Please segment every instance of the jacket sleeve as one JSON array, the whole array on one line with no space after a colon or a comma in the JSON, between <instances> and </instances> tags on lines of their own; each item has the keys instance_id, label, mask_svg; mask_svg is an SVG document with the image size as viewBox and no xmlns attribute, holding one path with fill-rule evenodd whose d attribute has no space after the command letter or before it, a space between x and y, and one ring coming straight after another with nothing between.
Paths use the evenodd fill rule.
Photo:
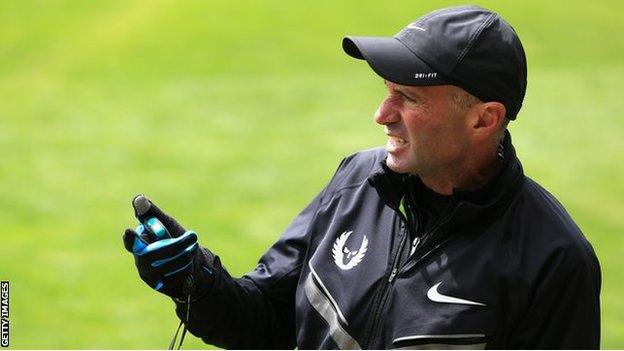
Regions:
<instances>
[{"instance_id":1,"label":"jacket sleeve","mask_svg":"<svg viewBox=\"0 0 624 351\"><path fill-rule=\"evenodd\" d=\"M204 292L196 300L191 302L188 329L193 335L201 338L204 342L228 349L293 349L296 345L295 308L295 297L297 284L308 246L308 230L331 183L292 221L278 241L262 256L254 270L240 278L233 278L221 264L219 258L206 249L201 250L202 260L207 267L204 273L210 271L211 278L199 283L204 285ZM177 300L176 305L176 313L181 320L185 320L186 304Z\"/></svg>"},{"instance_id":2,"label":"jacket sleeve","mask_svg":"<svg viewBox=\"0 0 624 351\"><path fill-rule=\"evenodd\" d=\"M510 348L531 349L598 349L600 345L600 305L599 298L601 283L601 275L598 261L591 247L581 251L574 250L561 253L545 262L541 271L529 305L515 330L512 334Z\"/></svg>"}]
</instances>

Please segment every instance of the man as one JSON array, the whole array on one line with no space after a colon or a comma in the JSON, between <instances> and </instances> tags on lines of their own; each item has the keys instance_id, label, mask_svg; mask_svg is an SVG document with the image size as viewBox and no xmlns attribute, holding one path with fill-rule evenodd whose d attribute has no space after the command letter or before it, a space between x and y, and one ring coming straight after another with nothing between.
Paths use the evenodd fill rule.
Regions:
<instances>
[{"instance_id":1,"label":"man","mask_svg":"<svg viewBox=\"0 0 624 351\"><path fill-rule=\"evenodd\" d=\"M134 253L141 277L151 286L175 299L178 315L192 332L208 343L229 348L465 348L599 348L600 329L599 304L600 268L591 246L559 202L535 182L524 175L505 126L519 114L526 88L526 64L524 50L514 30L499 15L478 6L446 8L421 17L392 38L370 37L345 37L343 47L348 55L365 60L383 80L389 93L375 114L375 121L383 126L388 139L385 149L371 149L344 158L331 181L294 220L275 244L262 257L255 270L240 278L232 278L211 251L197 247L197 238L143 197L134 200L137 218L158 217L176 238L144 246L132 229L125 232L125 248ZM184 282L190 275L195 281L189 290Z\"/></svg>"}]
</instances>

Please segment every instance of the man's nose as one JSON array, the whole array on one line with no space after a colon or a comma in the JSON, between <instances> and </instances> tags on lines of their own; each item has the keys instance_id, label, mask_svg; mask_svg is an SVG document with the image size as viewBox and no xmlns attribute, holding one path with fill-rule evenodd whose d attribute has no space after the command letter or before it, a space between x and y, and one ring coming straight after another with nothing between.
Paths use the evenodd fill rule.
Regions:
<instances>
[{"instance_id":1,"label":"man's nose","mask_svg":"<svg viewBox=\"0 0 624 351\"><path fill-rule=\"evenodd\" d=\"M381 125L385 125L397 122L400 120L400 114L398 110L394 104L388 96L381 104L377 110L374 116L374 121Z\"/></svg>"}]
</instances>

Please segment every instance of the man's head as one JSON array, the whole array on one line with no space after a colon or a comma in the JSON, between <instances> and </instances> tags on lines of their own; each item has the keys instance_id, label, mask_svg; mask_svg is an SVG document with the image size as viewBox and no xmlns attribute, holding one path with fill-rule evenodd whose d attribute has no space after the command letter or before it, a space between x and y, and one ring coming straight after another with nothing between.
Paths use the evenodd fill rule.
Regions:
<instances>
[{"instance_id":1,"label":"man's head","mask_svg":"<svg viewBox=\"0 0 624 351\"><path fill-rule=\"evenodd\" d=\"M438 175L455 167L459 173L471 154L484 148L495 150L509 120L515 119L521 107L526 88L526 58L520 41L514 30L498 14L476 6L444 8L419 18L393 37L344 37L343 48L350 56L366 60L376 73L383 77L390 92L375 115L376 122L384 125L387 134L391 135L387 147L389 154L387 162L394 171L415 173L421 176L428 174Z\"/></svg>"},{"instance_id":2,"label":"man's head","mask_svg":"<svg viewBox=\"0 0 624 351\"><path fill-rule=\"evenodd\" d=\"M469 155L479 149L494 149L502 136L506 123L504 105L498 102L482 102L460 88L452 85L427 86L423 87L407 86L385 81L389 93L375 114L375 121L384 126L384 130L388 137L386 148L388 152L387 165L396 172L417 174L423 177L457 172L465 166L465 160L475 155Z\"/></svg>"}]
</instances>

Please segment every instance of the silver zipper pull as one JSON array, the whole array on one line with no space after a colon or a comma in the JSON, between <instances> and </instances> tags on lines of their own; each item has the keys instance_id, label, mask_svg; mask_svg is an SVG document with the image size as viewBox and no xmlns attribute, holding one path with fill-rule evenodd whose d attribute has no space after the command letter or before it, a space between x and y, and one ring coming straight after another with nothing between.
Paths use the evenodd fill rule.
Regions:
<instances>
[{"instance_id":1,"label":"silver zipper pull","mask_svg":"<svg viewBox=\"0 0 624 351\"><path fill-rule=\"evenodd\" d=\"M413 241L410 253L410 257L414 253L418 246L420 242L420 237L416 237Z\"/></svg>"},{"instance_id":2,"label":"silver zipper pull","mask_svg":"<svg viewBox=\"0 0 624 351\"><path fill-rule=\"evenodd\" d=\"M396 275L398 270L396 267L394 267L388 279L388 282L391 283Z\"/></svg>"}]
</instances>

